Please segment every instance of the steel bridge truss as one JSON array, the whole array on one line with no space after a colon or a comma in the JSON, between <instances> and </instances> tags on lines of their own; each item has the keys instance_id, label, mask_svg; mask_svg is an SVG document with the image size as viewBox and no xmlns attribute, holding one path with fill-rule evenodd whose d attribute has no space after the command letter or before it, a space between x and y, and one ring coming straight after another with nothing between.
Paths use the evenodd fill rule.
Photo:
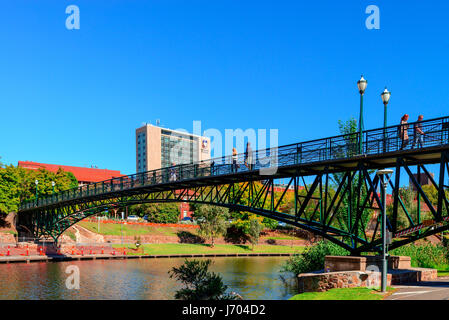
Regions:
<instances>
[{"instance_id":1,"label":"steel bridge truss","mask_svg":"<svg viewBox=\"0 0 449 320\"><path fill-rule=\"evenodd\" d=\"M261 176L257 179L241 182L231 182L200 186L178 186L170 190L157 191L149 186L122 191L119 195L112 193L86 198L81 201L44 207L29 214L27 218L28 232L37 237L50 237L56 240L66 229L87 217L109 210L142 203L186 202L222 206L232 210L249 212L299 227L329 240L347 249L353 254L360 254L364 252L379 252L381 244L381 224L380 213L383 208L380 193L380 180L366 159L360 159L354 167L348 168L342 167L337 170L333 167L327 166L322 170L306 174L297 172L283 179L289 181L282 185L276 184L280 176ZM395 172L389 183L392 200L388 208L387 229L391 234L393 239L390 250L448 229L449 195L445 182L449 171L449 151L442 151L439 166L439 179L438 184L424 164L417 163L404 155L396 158ZM410 181L414 188L418 205L416 211L411 213L400 193L401 174ZM425 189L420 181L422 172L437 191L437 200L432 203L429 188ZM421 219L421 208L428 208L432 219ZM417 177L411 172L417 170Z\"/></svg>"}]
</instances>

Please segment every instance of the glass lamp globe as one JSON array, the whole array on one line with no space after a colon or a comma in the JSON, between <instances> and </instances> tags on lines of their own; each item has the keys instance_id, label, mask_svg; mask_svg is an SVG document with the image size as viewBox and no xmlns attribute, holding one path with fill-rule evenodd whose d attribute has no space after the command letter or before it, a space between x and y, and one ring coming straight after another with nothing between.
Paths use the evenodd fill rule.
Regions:
<instances>
[{"instance_id":1,"label":"glass lamp globe","mask_svg":"<svg viewBox=\"0 0 449 320\"><path fill-rule=\"evenodd\" d=\"M388 104L391 94L392 93L388 91L386 87L385 89L381 95L382 100L385 105Z\"/></svg>"},{"instance_id":2,"label":"glass lamp globe","mask_svg":"<svg viewBox=\"0 0 449 320\"><path fill-rule=\"evenodd\" d=\"M365 91L367 86L367 80L363 78L363 75L362 75L360 80L357 83L357 84L360 94L364 94Z\"/></svg>"}]
</instances>

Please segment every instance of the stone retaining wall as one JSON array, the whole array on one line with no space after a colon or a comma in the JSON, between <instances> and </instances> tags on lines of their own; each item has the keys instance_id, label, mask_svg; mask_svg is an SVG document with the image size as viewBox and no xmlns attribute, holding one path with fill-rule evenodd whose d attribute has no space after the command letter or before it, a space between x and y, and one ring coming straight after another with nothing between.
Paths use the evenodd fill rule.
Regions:
<instances>
[{"instance_id":1,"label":"stone retaining wall","mask_svg":"<svg viewBox=\"0 0 449 320\"><path fill-rule=\"evenodd\" d=\"M370 287L380 287L381 281L381 272L361 271L340 271L338 272L314 273L299 274L298 279L298 285L299 293L308 292L322 292L330 289L337 288ZM411 269L399 270L389 270L387 277L387 285L393 285L423 281L431 281L437 279L437 270L433 269L417 268L409 268Z\"/></svg>"},{"instance_id":2,"label":"stone retaining wall","mask_svg":"<svg viewBox=\"0 0 449 320\"><path fill-rule=\"evenodd\" d=\"M382 261L380 256L325 256L325 266L326 270L335 272L340 271L349 271L353 270L360 271L364 271L368 268L374 266L381 270ZM388 256L388 269L407 269L411 268L411 258L407 256ZM370 270L373 271L378 271L376 270Z\"/></svg>"}]
</instances>

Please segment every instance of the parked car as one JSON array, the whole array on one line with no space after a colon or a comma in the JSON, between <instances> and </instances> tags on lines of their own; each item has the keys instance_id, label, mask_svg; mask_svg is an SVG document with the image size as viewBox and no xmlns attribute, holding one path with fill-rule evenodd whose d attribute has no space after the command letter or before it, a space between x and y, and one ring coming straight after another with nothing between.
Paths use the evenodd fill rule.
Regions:
<instances>
[{"instance_id":1,"label":"parked car","mask_svg":"<svg viewBox=\"0 0 449 320\"><path fill-rule=\"evenodd\" d=\"M206 220L205 219L204 217L200 217L196 219L197 224L198 223L201 223Z\"/></svg>"},{"instance_id":2,"label":"parked car","mask_svg":"<svg viewBox=\"0 0 449 320\"><path fill-rule=\"evenodd\" d=\"M193 221L191 217L185 217L183 218L182 218L180 222L183 223L192 223Z\"/></svg>"},{"instance_id":3,"label":"parked car","mask_svg":"<svg viewBox=\"0 0 449 320\"><path fill-rule=\"evenodd\" d=\"M140 218L138 216L134 215L131 215L127 217L127 220L130 221L139 221Z\"/></svg>"},{"instance_id":4,"label":"parked car","mask_svg":"<svg viewBox=\"0 0 449 320\"><path fill-rule=\"evenodd\" d=\"M143 219L146 221L148 221L148 215L144 215Z\"/></svg>"},{"instance_id":5,"label":"parked car","mask_svg":"<svg viewBox=\"0 0 449 320\"><path fill-rule=\"evenodd\" d=\"M278 226L282 227L286 227L288 225L284 222L278 222Z\"/></svg>"}]
</instances>

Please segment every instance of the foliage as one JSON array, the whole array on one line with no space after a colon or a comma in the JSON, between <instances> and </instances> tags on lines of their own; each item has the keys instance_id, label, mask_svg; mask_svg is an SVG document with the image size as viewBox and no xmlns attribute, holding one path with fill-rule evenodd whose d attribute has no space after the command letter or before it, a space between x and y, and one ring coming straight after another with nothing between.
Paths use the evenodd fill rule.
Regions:
<instances>
[{"instance_id":1,"label":"foliage","mask_svg":"<svg viewBox=\"0 0 449 320\"><path fill-rule=\"evenodd\" d=\"M338 156L345 157L350 157L358 153L358 147L357 142L358 138L357 131L358 133L357 124L357 120L351 117L349 120L345 121L340 120L338 121L339 131L341 135L345 135L344 139L346 143L345 142L344 150L337 150L343 153Z\"/></svg>"},{"instance_id":2,"label":"foliage","mask_svg":"<svg viewBox=\"0 0 449 320\"><path fill-rule=\"evenodd\" d=\"M411 219L417 224L418 217L417 192L413 190L410 186L399 188L399 196L403 203ZM406 214L400 203L399 202L398 207L397 224L399 229L406 228L411 226ZM432 203L432 204L436 206L437 198L438 198L437 191L433 186L427 185L422 186L422 187L427 196ZM420 219L421 223L423 220L432 219L432 214L428 211L423 211L426 206L423 200L421 198L421 210ZM387 215L390 220L394 219L393 218L393 203L387 206Z\"/></svg>"},{"instance_id":3,"label":"foliage","mask_svg":"<svg viewBox=\"0 0 449 320\"><path fill-rule=\"evenodd\" d=\"M227 224L227 220L229 216L229 212L227 208L217 206L209 205L201 205L195 213L194 215L197 220L200 227L199 234L202 235L211 240L211 246L214 247L214 241L217 236L226 234Z\"/></svg>"},{"instance_id":4,"label":"foliage","mask_svg":"<svg viewBox=\"0 0 449 320\"><path fill-rule=\"evenodd\" d=\"M334 227L335 227L348 231L353 225L356 220L357 212L356 208L359 199L365 199L368 191L365 183L363 175L357 174L353 176L351 184L350 192L346 192L337 211L336 216L332 223ZM338 122L340 134L344 135L345 144L342 149L337 149L337 157L350 157L358 153L358 137L357 122L353 117L346 121L339 120ZM358 236L364 232L364 228L368 223L373 214L374 210L363 209L356 230L354 230L356 235ZM328 204L334 195L338 185L340 184L344 177L344 173L334 173L332 176L333 185L328 193ZM346 179L342 186L342 190L346 189L348 183ZM352 195L350 199L349 193ZM372 173L370 170L368 173Z\"/></svg>"},{"instance_id":5,"label":"foliage","mask_svg":"<svg viewBox=\"0 0 449 320\"><path fill-rule=\"evenodd\" d=\"M263 225L261 221L262 219L256 216L254 216L250 219L248 232L249 238L249 239L252 245L252 249L254 249L254 246L258 244L260 233L263 229Z\"/></svg>"},{"instance_id":6,"label":"foliage","mask_svg":"<svg viewBox=\"0 0 449 320\"><path fill-rule=\"evenodd\" d=\"M205 241L203 238L197 235L187 231L178 231L177 234L180 243L187 243L191 244L198 243L204 243Z\"/></svg>"},{"instance_id":7,"label":"foliage","mask_svg":"<svg viewBox=\"0 0 449 320\"><path fill-rule=\"evenodd\" d=\"M142 217L148 214L148 221L154 223L177 223L179 218L179 206L175 203L144 203L146 204L141 204L130 206L128 210L130 214L136 215Z\"/></svg>"},{"instance_id":8,"label":"foliage","mask_svg":"<svg viewBox=\"0 0 449 320\"><path fill-rule=\"evenodd\" d=\"M178 267L174 267L169 272L171 278L175 278L183 283L184 287L175 293L175 299L186 300L228 300L237 298L236 294L229 294L225 291L229 288L224 284L220 275L209 271L208 270L212 262L210 259L199 261L201 260L187 260L187 258L182 266Z\"/></svg>"},{"instance_id":9,"label":"foliage","mask_svg":"<svg viewBox=\"0 0 449 320\"><path fill-rule=\"evenodd\" d=\"M390 251L391 255L407 256L411 257L411 262L413 267L432 268L438 268L442 266L447 266L449 263L449 248L442 245L434 245L430 243L422 245L411 244L404 246L400 247Z\"/></svg>"},{"instance_id":10,"label":"foliage","mask_svg":"<svg viewBox=\"0 0 449 320\"><path fill-rule=\"evenodd\" d=\"M245 234L243 230L235 225L236 224L232 224L227 228L226 233L224 240L229 243L238 244L245 243L249 238L247 234Z\"/></svg>"},{"instance_id":11,"label":"foliage","mask_svg":"<svg viewBox=\"0 0 449 320\"><path fill-rule=\"evenodd\" d=\"M0 212L8 213L17 211L19 206L22 201L35 199L36 191L35 179L39 182L37 187L38 197L50 195L53 193L53 188L51 182L55 182L54 192L64 191L78 186L78 182L72 173L66 172L60 168L56 173L46 170L42 168L38 170L28 170L21 167L17 167L10 165L0 169Z\"/></svg>"},{"instance_id":12,"label":"foliage","mask_svg":"<svg viewBox=\"0 0 449 320\"><path fill-rule=\"evenodd\" d=\"M349 254L349 252L341 247L329 241L324 241L322 240L315 245L307 248L304 252L298 255L295 255L289 258L282 267L281 272L291 272L296 275L309 272L321 270L325 268L324 264L326 255L344 256Z\"/></svg>"}]
</instances>

